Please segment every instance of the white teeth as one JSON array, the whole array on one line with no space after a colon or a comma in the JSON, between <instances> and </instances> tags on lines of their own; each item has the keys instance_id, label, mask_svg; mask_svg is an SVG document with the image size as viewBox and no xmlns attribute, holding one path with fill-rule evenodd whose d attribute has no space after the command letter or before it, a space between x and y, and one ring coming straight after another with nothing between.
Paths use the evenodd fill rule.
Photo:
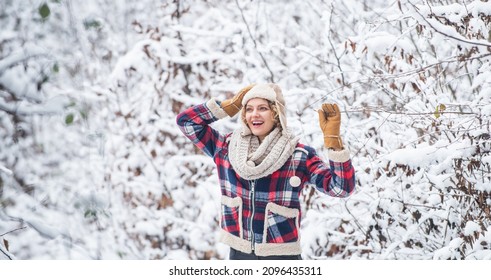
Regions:
<instances>
[{"instance_id":1,"label":"white teeth","mask_svg":"<svg viewBox=\"0 0 491 280\"><path fill-rule=\"evenodd\" d=\"M252 124L255 125L259 125L263 124L263 122L253 121Z\"/></svg>"}]
</instances>

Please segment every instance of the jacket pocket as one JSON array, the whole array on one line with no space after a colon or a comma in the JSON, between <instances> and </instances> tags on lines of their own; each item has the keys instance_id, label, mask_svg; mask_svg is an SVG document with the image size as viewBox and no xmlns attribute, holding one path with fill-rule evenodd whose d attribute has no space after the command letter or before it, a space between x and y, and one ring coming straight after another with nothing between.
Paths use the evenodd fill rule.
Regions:
<instances>
[{"instance_id":1,"label":"jacket pocket","mask_svg":"<svg viewBox=\"0 0 491 280\"><path fill-rule=\"evenodd\" d=\"M238 197L233 198L225 196L222 196L221 203L222 209L222 213L220 223L221 228L227 232L235 236L242 238L242 198Z\"/></svg>"},{"instance_id":2,"label":"jacket pocket","mask_svg":"<svg viewBox=\"0 0 491 280\"><path fill-rule=\"evenodd\" d=\"M271 202L267 204L265 212L265 224L263 238L263 243L279 243L294 242L298 241L298 232L299 226L298 222L299 210L278 205Z\"/></svg>"}]
</instances>

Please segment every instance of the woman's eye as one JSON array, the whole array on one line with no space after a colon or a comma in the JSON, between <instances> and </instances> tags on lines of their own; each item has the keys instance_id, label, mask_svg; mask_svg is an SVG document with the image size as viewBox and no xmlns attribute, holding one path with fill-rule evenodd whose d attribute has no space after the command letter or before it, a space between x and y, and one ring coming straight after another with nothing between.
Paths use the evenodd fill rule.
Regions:
<instances>
[{"instance_id":1,"label":"woman's eye","mask_svg":"<svg viewBox=\"0 0 491 280\"><path fill-rule=\"evenodd\" d=\"M265 111L267 111L270 109L267 107L259 107L255 110L263 112ZM253 112L255 109L251 107L247 107L245 110L245 112Z\"/></svg>"}]
</instances>

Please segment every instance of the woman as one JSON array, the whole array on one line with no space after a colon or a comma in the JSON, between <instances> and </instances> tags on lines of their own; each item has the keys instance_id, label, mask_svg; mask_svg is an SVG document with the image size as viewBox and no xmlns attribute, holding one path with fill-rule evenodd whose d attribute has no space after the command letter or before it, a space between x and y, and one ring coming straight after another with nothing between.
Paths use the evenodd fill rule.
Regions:
<instances>
[{"instance_id":1,"label":"woman","mask_svg":"<svg viewBox=\"0 0 491 280\"><path fill-rule=\"evenodd\" d=\"M218 102L212 99L206 103L189 108L177 116L177 123L184 134L207 155L213 158L217 167L222 196L221 227L221 241L231 247L230 259L301 259L301 250L299 232L301 215L299 198L304 184L313 184L320 192L337 197L346 197L354 191L355 185L354 170L352 166L348 150L344 149L340 135L340 112L336 104L323 104L319 114L320 125L324 135L324 144L328 149L329 165L323 162L314 149L298 142L298 138L287 128L285 102L280 87L274 84L252 84L238 92L233 98ZM210 124L222 118L235 116L241 109L241 127L232 133L224 135L213 129Z\"/></svg>"}]
</instances>

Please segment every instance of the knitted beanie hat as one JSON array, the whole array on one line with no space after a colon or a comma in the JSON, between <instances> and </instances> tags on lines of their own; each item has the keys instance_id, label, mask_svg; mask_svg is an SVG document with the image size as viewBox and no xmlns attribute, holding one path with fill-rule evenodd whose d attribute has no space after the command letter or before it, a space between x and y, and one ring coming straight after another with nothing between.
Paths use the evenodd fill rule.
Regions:
<instances>
[{"instance_id":1,"label":"knitted beanie hat","mask_svg":"<svg viewBox=\"0 0 491 280\"><path fill-rule=\"evenodd\" d=\"M262 98L270 101L274 103L277 109L283 133L288 133L287 128L286 109L285 104L285 100L282 93L281 88L277 84L269 83L267 84L257 84L246 93L242 100L242 104L244 108L249 100L256 98ZM247 124L242 124L246 126L247 128Z\"/></svg>"}]
</instances>

